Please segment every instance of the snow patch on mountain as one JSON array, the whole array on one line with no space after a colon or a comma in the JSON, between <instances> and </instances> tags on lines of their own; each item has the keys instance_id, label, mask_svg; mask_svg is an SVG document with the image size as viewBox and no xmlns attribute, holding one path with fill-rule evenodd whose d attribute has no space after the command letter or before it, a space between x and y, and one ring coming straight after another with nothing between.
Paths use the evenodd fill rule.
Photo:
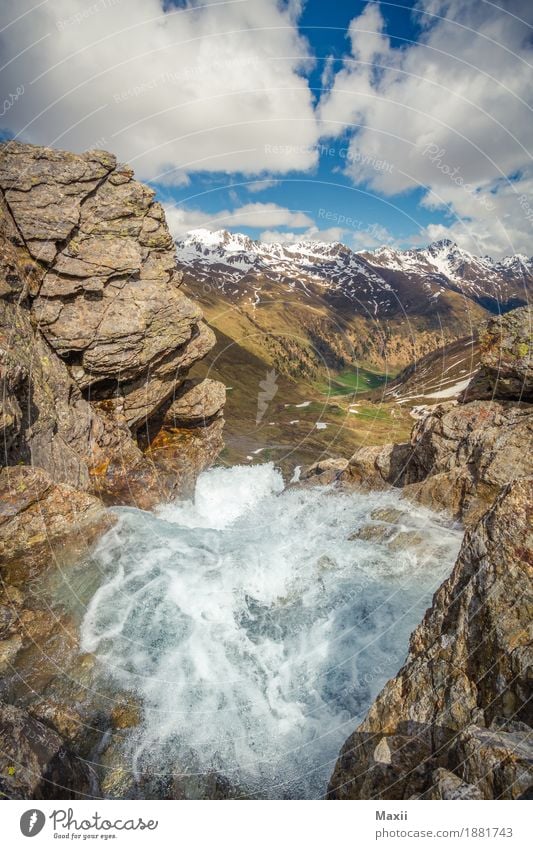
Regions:
<instances>
[{"instance_id":1,"label":"snow patch on mountain","mask_svg":"<svg viewBox=\"0 0 533 849\"><path fill-rule=\"evenodd\" d=\"M303 241L294 243L273 243L254 241L244 234L198 229L190 232L185 239L176 243L178 261L194 282L208 282L233 299L248 299L253 304L258 304L259 284L268 281L309 298L313 293L340 296L360 302L371 315L381 314L405 304L405 283L410 284L412 292L421 291L433 304L446 289L456 291L495 310L510 308L526 301L533 284L533 259L520 255L510 256L498 261L486 256L478 257L463 250L449 240L440 240L424 248L400 250L385 246L372 251L355 252L340 242Z\"/></svg>"}]
</instances>

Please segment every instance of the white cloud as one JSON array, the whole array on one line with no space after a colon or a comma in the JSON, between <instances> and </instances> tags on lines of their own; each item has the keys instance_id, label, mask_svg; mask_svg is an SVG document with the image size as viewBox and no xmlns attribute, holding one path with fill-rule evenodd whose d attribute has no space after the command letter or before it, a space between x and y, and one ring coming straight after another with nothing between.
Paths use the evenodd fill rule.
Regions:
<instances>
[{"instance_id":1,"label":"white cloud","mask_svg":"<svg viewBox=\"0 0 533 849\"><path fill-rule=\"evenodd\" d=\"M355 250L368 250L385 245L392 247L397 247L397 242L387 228L375 222L359 230L354 231L351 239L348 244Z\"/></svg>"},{"instance_id":2,"label":"white cloud","mask_svg":"<svg viewBox=\"0 0 533 849\"><path fill-rule=\"evenodd\" d=\"M444 201L453 211L453 220L447 225L431 224L423 232L423 240L428 241L444 238L451 238L463 248L475 254L498 257L514 253L532 254L533 194L533 168L522 171L518 178L512 181L502 179L480 188L474 194L454 185L441 188L439 198L428 192L423 204L431 208L442 208Z\"/></svg>"},{"instance_id":3,"label":"white cloud","mask_svg":"<svg viewBox=\"0 0 533 849\"><path fill-rule=\"evenodd\" d=\"M273 230L266 230L260 234L260 241L271 243L285 243L290 244L305 241L311 241L334 242L343 241L343 237L346 231L339 227L334 227L321 230L314 225L303 232L298 233Z\"/></svg>"},{"instance_id":4,"label":"white cloud","mask_svg":"<svg viewBox=\"0 0 533 849\"><path fill-rule=\"evenodd\" d=\"M211 214L197 210L185 209L179 206L165 205L165 211L170 230L175 239L182 239L189 230L200 228L206 228L211 230L226 229L235 229L241 227L275 227L286 226L300 228L312 226L312 221L305 212L291 210L273 203L250 203L233 210L224 210Z\"/></svg>"},{"instance_id":5,"label":"white cloud","mask_svg":"<svg viewBox=\"0 0 533 849\"><path fill-rule=\"evenodd\" d=\"M450 228L436 228L471 244L490 245L494 254L531 251L531 231L518 200L521 194L531 190L531 181L527 176L531 157L528 148L531 120L527 106L532 86L531 63L533 51L528 29L519 19L527 16L527 0L510 0L504 10L495 4L468 2L464 0L421 0L418 6L424 25L418 44L393 48L384 33L384 23L378 3L370 3L350 25L351 52L320 102L319 113L324 136L334 136L349 132L351 137L346 173L355 183L364 183L377 192L390 195L421 186L427 190L426 206L446 208L451 212ZM377 169L372 165L377 161L389 162L390 168Z\"/></svg>"},{"instance_id":6,"label":"white cloud","mask_svg":"<svg viewBox=\"0 0 533 849\"><path fill-rule=\"evenodd\" d=\"M309 66L307 42L300 35L296 24L301 4L262 0L252 2L191 0L163 11L163 0L55 0L37 4L34 0L4 0L1 6L1 26L12 23L2 34L3 53L10 63L3 72L5 92L24 85L24 93L4 117L2 125L30 141L75 150L96 146L112 149L123 160L131 162L139 176L183 183L188 173L197 170L255 173L276 170L308 169L316 162L317 128L310 89L302 72ZM271 147L283 147L283 156L273 157Z\"/></svg>"},{"instance_id":7,"label":"white cloud","mask_svg":"<svg viewBox=\"0 0 533 849\"><path fill-rule=\"evenodd\" d=\"M278 180L270 178L265 178L253 182L247 183L244 187L251 193L258 193L274 187L279 184Z\"/></svg>"}]
</instances>

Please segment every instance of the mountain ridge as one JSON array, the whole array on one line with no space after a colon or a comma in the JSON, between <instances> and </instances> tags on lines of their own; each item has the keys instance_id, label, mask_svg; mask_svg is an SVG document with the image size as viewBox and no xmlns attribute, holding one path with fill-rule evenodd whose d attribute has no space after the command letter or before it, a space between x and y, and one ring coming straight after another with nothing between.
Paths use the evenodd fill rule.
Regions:
<instances>
[{"instance_id":1,"label":"mountain ridge","mask_svg":"<svg viewBox=\"0 0 533 849\"><path fill-rule=\"evenodd\" d=\"M334 298L347 298L375 315L379 313L394 314L403 308L409 313L412 300L426 300L426 306L437 300L446 291L453 291L493 313L504 312L525 304L533 291L533 259L517 253L496 261L489 257L479 257L460 248L450 240L439 240L423 248L399 250L384 245L373 251L355 251L341 242L305 241L291 243L255 241L246 235L223 230L213 231L202 228L189 232L185 239L176 242L178 261L186 275L215 286L232 300L241 300L246 296L257 304L261 299L259 284L281 284L286 291L298 290L306 294L310 288Z\"/></svg>"}]
</instances>

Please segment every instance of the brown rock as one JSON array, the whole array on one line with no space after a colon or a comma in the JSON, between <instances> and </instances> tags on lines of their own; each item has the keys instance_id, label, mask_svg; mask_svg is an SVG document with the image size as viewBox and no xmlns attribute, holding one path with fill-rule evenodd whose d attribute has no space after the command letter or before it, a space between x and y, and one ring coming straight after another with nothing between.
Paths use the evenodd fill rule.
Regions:
<instances>
[{"instance_id":1,"label":"brown rock","mask_svg":"<svg viewBox=\"0 0 533 849\"><path fill-rule=\"evenodd\" d=\"M131 170L117 165L114 157L100 150L78 155L11 142L0 147L0 188L3 192L0 213L0 251L3 264L0 279L0 417L7 465L25 464L42 467L54 481L97 493L108 503L133 503L146 508L179 493L178 479L171 479L169 463L163 476L150 457L144 457L135 437L141 426L155 439L161 427L161 420L154 426L150 420L162 415L186 377L188 369L214 345L214 333L202 323L200 309L180 291L181 276L176 267L174 248L161 206L153 201L153 191L134 180ZM204 441L206 452L204 465L212 459L215 441L210 433ZM195 439L192 469L199 466L199 439ZM180 468L187 458L179 457Z\"/></svg>"},{"instance_id":2,"label":"brown rock","mask_svg":"<svg viewBox=\"0 0 533 849\"><path fill-rule=\"evenodd\" d=\"M531 475L533 471L530 448L533 434L533 409L528 405L520 405L507 402L490 402L476 401L465 405L450 403L440 405L428 416L415 425L411 438L412 447L408 463L407 480L403 490L404 495L434 509L447 510L455 518L460 518L468 525L475 523L493 502L501 487L514 479Z\"/></svg>"},{"instance_id":3,"label":"brown rock","mask_svg":"<svg viewBox=\"0 0 533 849\"><path fill-rule=\"evenodd\" d=\"M432 776L433 784L431 788L423 797L427 799L442 800L467 800L469 799L480 800L484 798L477 786L462 781L458 776L446 769L442 768L437 768Z\"/></svg>"},{"instance_id":4,"label":"brown rock","mask_svg":"<svg viewBox=\"0 0 533 849\"><path fill-rule=\"evenodd\" d=\"M300 480L296 485L307 484L328 485L339 479L348 465L348 461L342 458L330 458L321 460L303 469L301 473Z\"/></svg>"},{"instance_id":5,"label":"brown rock","mask_svg":"<svg viewBox=\"0 0 533 849\"><path fill-rule=\"evenodd\" d=\"M475 785L479 793L479 798L500 799L515 799L527 796L533 786L533 737L531 729L526 725L525 730L495 731L472 725L465 729L459 736L453 751L455 760L462 765L462 770L466 781Z\"/></svg>"},{"instance_id":6,"label":"brown rock","mask_svg":"<svg viewBox=\"0 0 533 849\"><path fill-rule=\"evenodd\" d=\"M62 484L53 484L49 476L41 469L18 466L3 468L0 472L0 554L3 580L15 586L22 585L51 565L77 561L99 535L112 526L115 520L96 497Z\"/></svg>"},{"instance_id":7,"label":"brown rock","mask_svg":"<svg viewBox=\"0 0 533 849\"><path fill-rule=\"evenodd\" d=\"M204 469L211 465L224 447L223 436L224 419L216 416L207 426L180 428L162 428L147 450L146 455L153 463L159 480L169 499L181 496L189 497L193 494L196 478Z\"/></svg>"},{"instance_id":8,"label":"brown rock","mask_svg":"<svg viewBox=\"0 0 533 849\"><path fill-rule=\"evenodd\" d=\"M69 361L72 375L81 388L113 379L122 389L127 381L147 380L150 371L179 348L185 346L199 330L202 311L179 290L181 278L176 265L173 242L160 205L154 202L152 190L134 180L131 170L118 167L113 156L99 151L78 155L10 142L0 152L0 183L6 203L31 258L47 265L31 309L37 323L53 350ZM148 416L173 393L171 384L161 394L147 393L143 416Z\"/></svg>"},{"instance_id":9,"label":"brown rock","mask_svg":"<svg viewBox=\"0 0 533 849\"><path fill-rule=\"evenodd\" d=\"M344 482L360 486L366 489L385 489L392 485L399 486L405 481L412 447L406 442L405 444L378 446L369 446L358 449L350 459L349 464L345 472L339 478Z\"/></svg>"},{"instance_id":10,"label":"brown rock","mask_svg":"<svg viewBox=\"0 0 533 849\"><path fill-rule=\"evenodd\" d=\"M94 783L94 776L88 764L70 751L65 745L60 735L22 709L0 703L0 794L6 799L69 799L82 798L91 793Z\"/></svg>"},{"instance_id":11,"label":"brown rock","mask_svg":"<svg viewBox=\"0 0 533 849\"><path fill-rule=\"evenodd\" d=\"M44 470L18 466L0 469L0 554L1 572L0 605L10 613L4 618L3 641L0 650L5 676L12 676L16 664L18 684L26 678L22 668L30 669L32 691L36 691L47 682L77 649L77 632L70 617L57 613L52 615L42 591L43 576L58 569L69 569L88 551L97 538L114 524L115 519L95 497L62 484L54 484Z\"/></svg>"},{"instance_id":12,"label":"brown rock","mask_svg":"<svg viewBox=\"0 0 533 849\"><path fill-rule=\"evenodd\" d=\"M113 727L117 729L123 729L138 726L141 720L142 713L140 705L132 696L127 699L124 699L115 704L110 714Z\"/></svg>"},{"instance_id":13,"label":"brown rock","mask_svg":"<svg viewBox=\"0 0 533 849\"><path fill-rule=\"evenodd\" d=\"M210 379L197 380L187 380L180 386L172 403L166 412L163 424L168 427L176 427L204 422L219 413L224 406L226 399L226 388L221 382Z\"/></svg>"},{"instance_id":14,"label":"brown rock","mask_svg":"<svg viewBox=\"0 0 533 849\"><path fill-rule=\"evenodd\" d=\"M491 319L481 333L479 338L480 354L480 368L463 395L462 402L477 399L498 399L533 402L533 369L531 363L532 335L533 315L530 307L523 307Z\"/></svg>"}]
</instances>

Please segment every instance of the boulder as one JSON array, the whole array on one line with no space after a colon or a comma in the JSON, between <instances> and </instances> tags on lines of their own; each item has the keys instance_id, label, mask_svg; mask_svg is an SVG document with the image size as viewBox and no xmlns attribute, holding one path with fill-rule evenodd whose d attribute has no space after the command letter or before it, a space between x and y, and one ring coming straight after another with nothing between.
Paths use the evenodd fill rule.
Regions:
<instances>
[{"instance_id":1,"label":"boulder","mask_svg":"<svg viewBox=\"0 0 533 849\"><path fill-rule=\"evenodd\" d=\"M350 459L347 468L340 476L340 480L346 483L359 486L365 489L385 489L391 486L401 486L406 479L411 450L409 443L389 444L382 446L366 446L358 449Z\"/></svg>"},{"instance_id":2,"label":"boulder","mask_svg":"<svg viewBox=\"0 0 533 849\"><path fill-rule=\"evenodd\" d=\"M226 399L226 390L225 385L218 381L210 379L197 380L187 380L180 386L172 403L165 413L164 425L168 427L175 427L199 424L217 415L224 406Z\"/></svg>"},{"instance_id":3,"label":"boulder","mask_svg":"<svg viewBox=\"0 0 533 849\"><path fill-rule=\"evenodd\" d=\"M466 783L456 775L448 770L443 768L437 768L432 775L432 786L428 792L424 795L424 798L436 800L480 800L484 798L481 792L476 785Z\"/></svg>"},{"instance_id":4,"label":"boulder","mask_svg":"<svg viewBox=\"0 0 533 849\"><path fill-rule=\"evenodd\" d=\"M177 269L173 243L161 206L154 201L154 191L134 180L131 169L117 165L114 156L99 150L78 155L9 141L0 151L0 187L3 191L5 203L31 260L41 265L41 282L32 289L31 314L53 350L67 361L72 376L81 389L114 381L119 394L127 394L127 383L142 378L147 382L151 370L179 348L184 349L198 330L202 319L200 308L180 291L181 275ZM147 392L142 416L148 416L172 394L173 385L163 384L158 392Z\"/></svg>"},{"instance_id":5,"label":"boulder","mask_svg":"<svg viewBox=\"0 0 533 849\"><path fill-rule=\"evenodd\" d=\"M176 265L173 243L160 205L154 202L152 190L134 180L130 169L117 165L114 156L98 150L79 155L11 142L0 146L0 252L3 263L0 267L0 418L4 439L4 462L10 466L21 463L42 467L54 481L95 493L108 503L133 503L145 509L180 493L178 478L172 479L169 464L163 476L139 444L138 431L158 415L159 428L147 428L154 439L163 423L160 415L183 385L189 368L209 351L215 340L213 332L202 322L199 308L180 291L181 277ZM212 461L215 439L205 438L206 463ZM197 444L191 469L199 466L200 448ZM186 454L179 458L180 466L186 466ZM222 405L222 389L217 392Z\"/></svg>"},{"instance_id":6,"label":"boulder","mask_svg":"<svg viewBox=\"0 0 533 849\"><path fill-rule=\"evenodd\" d=\"M324 485L328 485L340 479L341 473L345 471L348 465L348 460L341 458L326 458L304 468L301 473L299 481L295 486L313 484Z\"/></svg>"},{"instance_id":7,"label":"boulder","mask_svg":"<svg viewBox=\"0 0 533 849\"><path fill-rule=\"evenodd\" d=\"M492 503L502 487L512 480L533 474L533 464L530 450L533 434L533 410L529 405L506 402L475 401L465 405L458 405L452 402L437 406L432 413L415 424L411 438L411 448L403 495L434 509L445 510L468 525L474 524Z\"/></svg>"},{"instance_id":8,"label":"boulder","mask_svg":"<svg viewBox=\"0 0 533 849\"><path fill-rule=\"evenodd\" d=\"M523 307L495 317L489 321L479 336L480 358L479 370L462 396L462 402L483 399L500 399L533 403L533 370L531 360L533 314L530 307Z\"/></svg>"}]
</instances>

